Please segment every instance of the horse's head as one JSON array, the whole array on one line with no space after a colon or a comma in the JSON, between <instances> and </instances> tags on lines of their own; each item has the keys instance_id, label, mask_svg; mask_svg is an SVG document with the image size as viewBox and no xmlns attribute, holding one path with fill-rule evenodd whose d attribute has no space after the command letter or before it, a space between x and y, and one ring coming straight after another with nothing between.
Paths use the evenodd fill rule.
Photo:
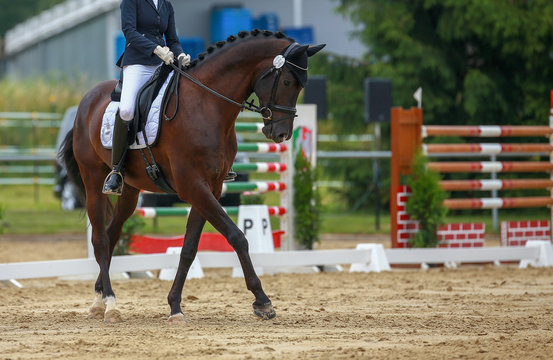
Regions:
<instances>
[{"instance_id":1,"label":"horse's head","mask_svg":"<svg viewBox=\"0 0 553 360\"><path fill-rule=\"evenodd\" d=\"M296 116L296 104L299 93L307 81L307 77L308 57L312 56L323 48L326 44L312 46L293 43L286 48L278 55L273 60L273 66L261 74L257 79L254 85L254 90L259 99L261 108L261 114L264 121L263 134L268 138L278 143L291 138L293 130L293 121Z\"/></svg>"}]
</instances>

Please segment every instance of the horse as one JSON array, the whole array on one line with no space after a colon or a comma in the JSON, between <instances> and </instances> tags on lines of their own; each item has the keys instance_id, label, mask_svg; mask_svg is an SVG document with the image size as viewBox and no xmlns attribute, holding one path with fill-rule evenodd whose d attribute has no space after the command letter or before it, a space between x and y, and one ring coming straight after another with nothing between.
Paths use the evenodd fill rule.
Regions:
<instances>
[{"instance_id":1,"label":"horse","mask_svg":"<svg viewBox=\"0 0 553 360\"><path fill-rule=\"evenodd\" d=\"M270 319L276 316L270 300L264 291L250 259L247 239L219 204L224 178L231 168L237 149L235 122L240 111L246 108L259 112L264 120L263 134L277 144L292 137L297 98L307 79L308 58L322 49L325 45L301 45L280 32L253 30L249 32L241 32L211 46L185 69L173 66L181 75L175 93L166 106L166 113L175 115L171 121L162 121L158 142L151 148L151 152L165 176L167 182L180 198L191 205L176 276L167 297L170 308L169 323L187 323L181 308L182 291L188 271L196 255L201 232L207 220L226 238L236 253L243 271L247 289L253 293L255 300L252 305L254 314L263 319ZM126 160L123 192L114 206L107 195L102 194L102 186L111 164L111 151L103 147L100 140L101 117L110 101L110 94L116 85L116 79L98 84L85 94L79 105L73 127L66 137L60 152L70 178L82 193L92 229L92 240L95 258L100 269L94 288L95 295L88 317L95 319L102 319L108 324L122 321L110 280L109 271L113 250L121 234L123 223L134 213L141 188L153 192L162 192L147 175L144 169L144 160L137 151L129 151ZM259 105L246 101L254 92L259 100Z\"/></svg>"}]
</instances>

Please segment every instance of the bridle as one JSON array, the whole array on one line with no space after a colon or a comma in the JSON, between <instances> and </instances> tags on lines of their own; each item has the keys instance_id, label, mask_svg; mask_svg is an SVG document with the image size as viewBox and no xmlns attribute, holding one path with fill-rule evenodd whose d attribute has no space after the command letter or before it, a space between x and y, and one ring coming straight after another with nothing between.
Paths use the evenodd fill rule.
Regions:
<instances>
[{"instance_id":1,"label":"bridle","mask_svg":"<svg viewBox=\"0 0 553 360\"><path fill-rule=\"evenodd\" d=\"M285 65L294 66L302 70L307 71L307 69L299 66L286 59L289 55L296 47L301 46L297 43L293 43L285 49L283 53L276 56L273 60L273 66L261 74L256 80L254 84L254 93L258 82L273 73L275 74L269 97L268 104L264 106L260 99L260 104L259 111L265 122L265 126L269 120L273 124L290 118L296 117L297 108L276 104L276 96L282 73ZM272 119L273 111L286 113L290 115L274 120Z\"/></svg>"},{"instance_id":2,"label":"bridle","mask_svg":"<svg viewBox=\"0 0 553 360\"><path fill-rule=\"evenodd\" d=\"M301 46L297 43L293 43L286 48L283 52L275 57L273 61L273 66L258 76L254 84L254 93L258 82L273 73L275 74L267 105L263 105L260 98L260 106L255 105L252 99L250 102L244 101L241 103L231 99L208 87L173 63L169 64L177 72L177 76L182 75L198 86L226 101L239 107L243 110L246 109L260 114L264 121L264 126L272 126L274 124L287 119L296 117L297 108L276 104L275 101L281 74L285 65L293 66L305 71L308 70L286 59L296 47ZM285 113L289 115L273 120L273 111ZM178 107L178 101L174 116L169 119L165 114L166 120L171 120L176 115ZM177 97L178 99L178 86L175 85ZM174 82L178 85L178 79Z\"/></svg>"}]
</instances>

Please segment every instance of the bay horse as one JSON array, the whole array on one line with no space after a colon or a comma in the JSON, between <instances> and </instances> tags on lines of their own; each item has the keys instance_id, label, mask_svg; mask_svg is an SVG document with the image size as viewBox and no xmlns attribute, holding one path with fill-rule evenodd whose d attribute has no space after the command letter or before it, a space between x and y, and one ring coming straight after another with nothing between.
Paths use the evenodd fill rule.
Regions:
<instances>
[{"instance_id":1,"label":"bay horse","mask_svg":"<svg viewBox=\"0 0 553 360\"><path fill-rule=\"evenodd\" d=\"M186 323L181 307L182 290L190 266L196 255L201 233L206 219L224 236L235 251L242 267L247 287L255 297L253 304L254 314L264 319L274 318L276 314L254 270L248 251L248 243L245 237L219 204L224 177L231 168L237 151L235 121L242 108L252 108L262 115L264 123L263 135L277 143L291 138L298 96L307 79L307 59L325 46L298 45L280 32L254 30L240 33L210 47L184 71L177 68L186 78L181 77L177 87L179 96L173 96L165 111L171 115L178 108L173 121L162 121L158 142L151 150L167 181L180 198L191 205L177 273L167 298L170 308L169 322ZM111 151L102 146L100 138L101 120L117 81L113 80L98 84L85 95L79 105L73 129L68 133L60 153L66 165L69 174L86 199L86 207L92 228L92 240L95 257L100 269L94 288L95 296L88 316L112 324L121 321L109 275L109 271L113 250L120 236L124 222L134 213L140 190L161 192L146 174L144 161L137 151L129 151L126 162L123 192L113 208L107 195L102 194L103 181L111 168ZM245 102L253 92L258 96L260 106Z\"/></svg>"}]
</instances>

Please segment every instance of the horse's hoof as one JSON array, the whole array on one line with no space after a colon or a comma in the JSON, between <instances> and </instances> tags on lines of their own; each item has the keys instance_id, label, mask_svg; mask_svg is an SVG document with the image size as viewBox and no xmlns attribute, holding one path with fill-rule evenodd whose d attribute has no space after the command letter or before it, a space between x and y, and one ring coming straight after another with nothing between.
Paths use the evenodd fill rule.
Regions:
<instances>
[{"instance_id":1,"label":"horse's hoof","mask_svg":"<svg viewBox=\"0 0 553 360\"><path fill-rule=\"evenodd\" d=\"M91 307L89 311L88 319L95 319L100 320L104 318L104 308L100 307Z\"/></svg>"},{"instance_id":2,"label":"horse's hoof","mask_svg":"<svg viewBox=\"0 0 553 360\"><path fill-rule=\"evenodd\" d=\"M183 313L179 313L177 314L171 315L168 319L168 321L170 324L183 325L187 324L187 321Z\"/></svg>"},{"instance_id":3,"label":"horse's hoof","mask_svg":"<svg viewBox=\"0 0 553 360\"><path fill-rule=\"evenodd\" d=\"M266 320L271 319L276 317L276 313L273 308L271 303L269 302L262 305L256 305L254 302L253 307L254 314L261 318L261 319Z\"/></svg>"},{"instance_id":4,"label":"horse's hoof","mask_svg":"<svg viewBox=\"0 0 553 360\"><path fill-rule=\"evenodd\" d=\"M114 309L107 311L104 315L104 322L108 324L112 324L121 322L122 320L121 314L119 310Z\"/></svg>"}]
</instances>

